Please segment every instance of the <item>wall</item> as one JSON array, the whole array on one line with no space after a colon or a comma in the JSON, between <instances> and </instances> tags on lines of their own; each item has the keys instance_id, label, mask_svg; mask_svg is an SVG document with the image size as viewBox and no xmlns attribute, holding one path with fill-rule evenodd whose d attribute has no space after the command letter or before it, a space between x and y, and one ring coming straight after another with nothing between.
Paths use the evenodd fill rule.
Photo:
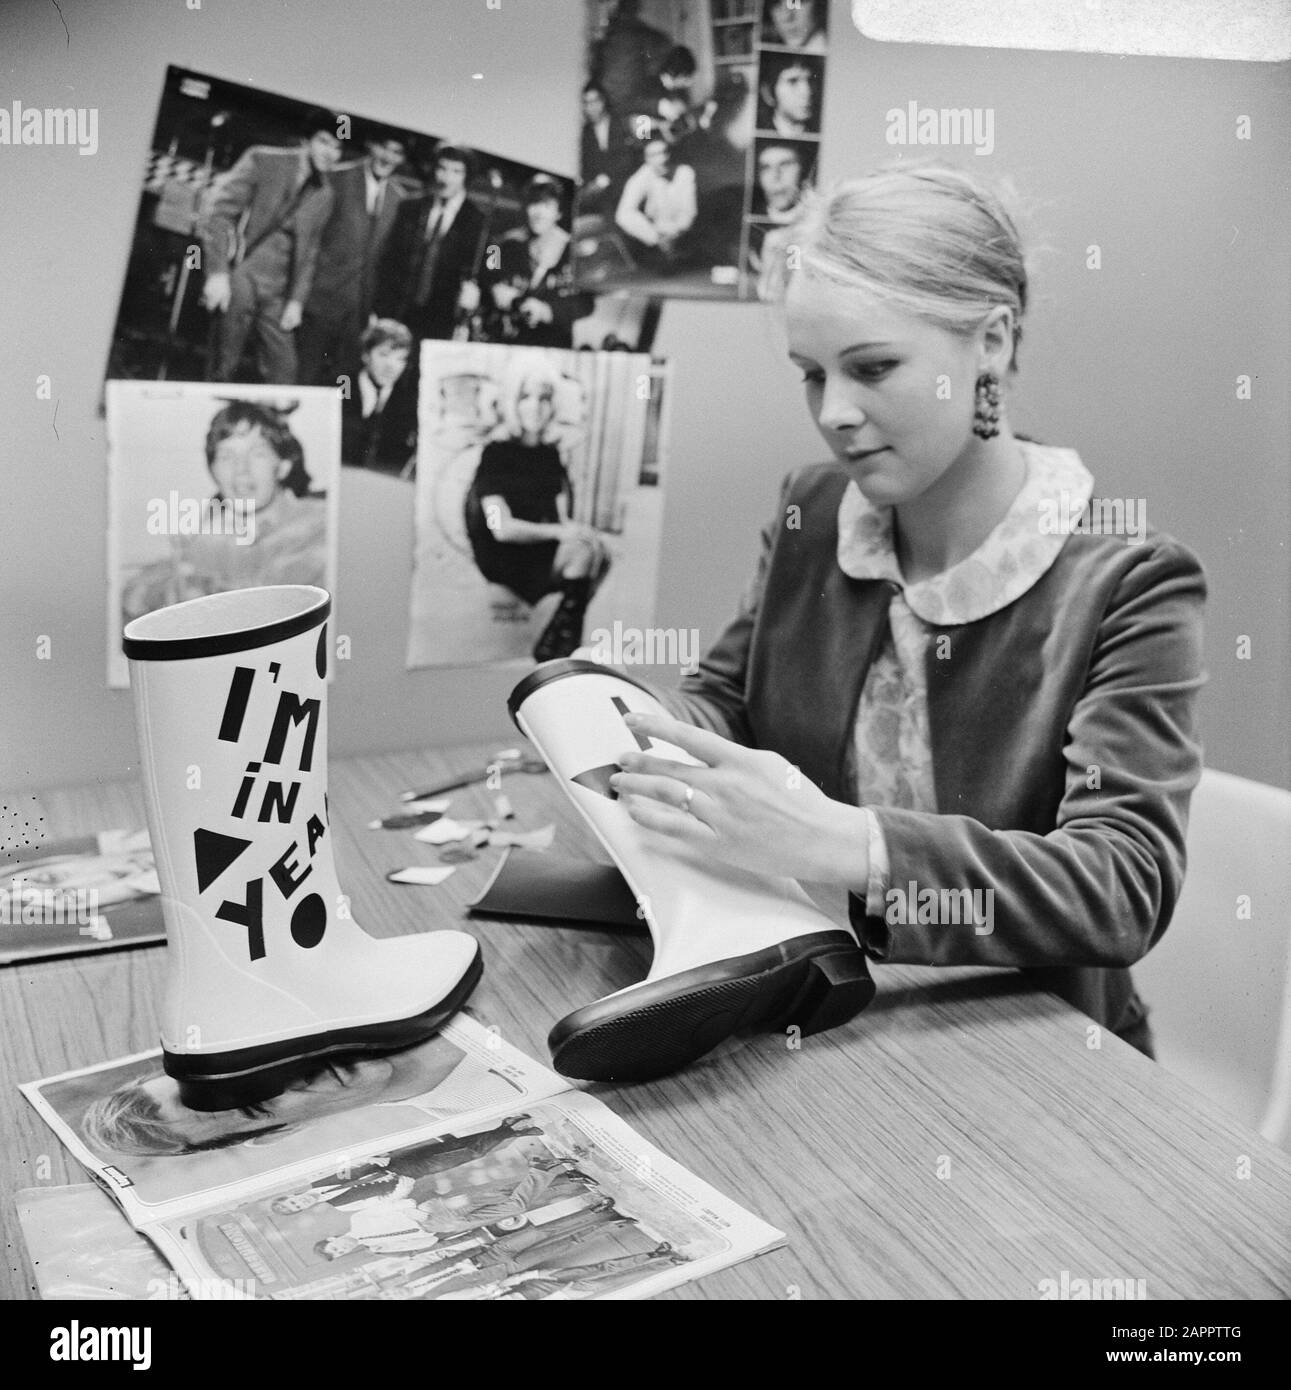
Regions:
<instances>
[{"instance_id":1,"label":"wall","mask_svg":"<svg viewBox=\"0 0 1291 1390\"><path fill-rule=\"evenodd\" d=\"M907 105L993 108L994 154L945 153L1018 181L1043 241L1015 411L1021 429L1078 448L1096 474L1100 494L1146 498L1149 519L1198 551L1211 578L1205 722L1210 764L1291 786L1291 758L1284 732L1288 695L1291 289L1286 240L1291 218L1286 68L872 45L847 24L848 5L835 2L822 172L841 177L891 156L883 113ZM0 304L0 458L8 503L0 536L0 786L21 789L128 774L135 758L129 694L104 688L104 426L95 411L164 67L172 62L433 133L457 134L484 149L573 174L582 8L571 0L386 0L371 9L319 0L209 0L198 10L176 0L129 6L62 0L61 12L45 0L10 0L0 11L1 103L99 108L100 151L87 159L68 149L0 146ZM658 622L715 636L745 580L781 472L824 453L805 415L772 312L759 307L677 302L666 307L656 347L675 361L676 384ZM388 479L346 471L336 631L351 635L353 658L340 666L332 707L333 753L511 736L503 703L516 671L404 672L402 661L412 530L409 490ZM1253 399L1236 400L1237 375L1253 377ZM40 373L53 378L52 401L34 398ZM1086 246L1101 246L1103 269L1086 270ZM1250 115L1253 140L1235 140L1235 120ZM52 637L51 659L36 660L37 635ZM1235 659L1239 635L1251 637L1251 660Z\"/></svg>"}]
</instances>

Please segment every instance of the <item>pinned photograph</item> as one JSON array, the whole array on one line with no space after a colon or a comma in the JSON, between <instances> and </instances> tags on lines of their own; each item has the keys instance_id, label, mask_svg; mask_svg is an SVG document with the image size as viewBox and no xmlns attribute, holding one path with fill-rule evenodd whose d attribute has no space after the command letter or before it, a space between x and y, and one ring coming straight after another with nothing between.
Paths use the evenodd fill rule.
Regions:
<instances>
[{"instance_id":1,"label":"pinned photograph","mask_svg":"<svg viewBox=\"0 0 1291 1390\"><path fill-rule=\"evenodd\" d=\"M150 944L164 940L159 883L147 830L114 829L60 840L44 840L20 851L15 845L0 853L0 966L45 958Z\"/></svg>"},{"instance_id":2,"label":"pinned photograph","mask_svg":"<svg viewBox=\"0 0 1291 1390\"><path fill-rule=\"evenodd\" d=\"M803 197L815 179L817 145L808 142L776 137L758 137L755 148L756 183L753 193L747 227L745 271L755 285L759 300L772 301L778 297L785 270L785 256L792 238L791 227L798 218Z\"/></svg>"},{"instance_id":3,"label":"pinned photograph","mask_svg":"<svg viewBox=\"0 0 1291 1390\"><path fill-rule=\"evenodd\" d=\"M410 607L409 667L471 665L566 656L578 649L603 613L645 627L652 621L661 525L666 368L644 355L424 343L422 349L415 558Z\"/></svg>"},{"instance_id":4,"label":"pinned photograph","mask_svg":"<svg viewBox=\"0 0 1291 1390\"><path fill-rule=\"evenodd\" d=\"M663 0L588 0L586 78L581 94L580 176L573 229L577 283L598 292L626 288L653 295L749 299L759 297L763 240L769 224L759 162L763 136L812 144L811 154L800 150L801 178L806 183L816 162L825 67L827 5L821 0L707 0L682 8Z\"/></svg>"},{"instance_id":5,"label":"pinned photograph","mask_svg":"<svg viewBox=\"0 0 1291 1390\"><path fill-rule=\"evenodd\" d=\"M157 1226L149 1233L199 1289L218 1288L224 1296L274 1300L557 1301L647 1297L780 1243L782 1234L742 1211L640 1140L595 1101L574 1092L484 1123L454 1123L450 1131L368 1156L355 1155L341 1168L321 1166L232 1202Z\"/></svg>"},{"instance_id":6,"label":"pinned photograph","mask_svg":"<svg viewBox=\"0 0 1291 1390\"><path fill-rule=\"evenodd\" d=\"M382 1056L319 1057L316 1070L264 1103L229 1110L195 1111L183 1104L177 1082L165 1073L160 1052L143 1053L26 1085L24 1093L80 1161L103 1178L134 1219L165 1214L170 1205L331 1153L342 1154L460 1116L501 1112L536 1095L552 1094L563 1082L494 1038L471 1019L460 1016L423 1044Z\"/></svg>"},{"instance_id":7,"label":"pinned photograph","mask_svg":"<svg viewBox=\"0 0 1291 1390\"><path fill-rule=\"evenodd\" d=\"M593 307L574 290L569 252L572 181L514 161L493 157L464 143L172 66L167 72L148 157L126 279L109 357L108 378L341 387L348 399L373 347L363 336L377 320L394 320L410 338L501 339L571 345L570 325ZM376 444L363 437L357 464L394 472L390 426Z\"/></svg>"},{"instance_id":8,"label":"pinned photograph","mask_svg":"<svg viewBox=\"0 0 1291 1390\"><path fill-rule=\"evenodd\" d=\"M337 542L337 493L341 440L341 400L335 389L226 386L198 383L112 382L107 387L109 498L107 651L109 687L125 687L130 682L121 643L124 624L154 609L215 593L273 584L313 584L335 591Z\"/></svg>"}]
</instances>

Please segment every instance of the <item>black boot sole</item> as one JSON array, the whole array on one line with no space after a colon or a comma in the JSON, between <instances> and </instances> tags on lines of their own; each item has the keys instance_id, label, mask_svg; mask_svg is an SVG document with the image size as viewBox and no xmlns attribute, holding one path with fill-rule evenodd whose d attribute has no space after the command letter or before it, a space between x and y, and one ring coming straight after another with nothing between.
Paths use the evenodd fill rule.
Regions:
<instances>
[{"instance_id":1,"label":"black boot sole","mask_svg":"<svg viewBox=\"0 0 1291 1390\"><path fill-rule=\"evenodd\" d=\"M453 990L431 1008L415 1016L352 1028L333 1030L242 1049L198 1054L163 1052L164 1072L178 1082L181 1102L192 1110L211 1112L258 1104L277 1096L295 1081L309 1079L328 1063L346 1055L361 1057L393 1052L421 1043L434 1036L470 996L482 976L482 956L478 946L470 966Z\"/></svg>"},{"instance_id":2,"label":"black boot sole","mask_svg":"<svg viewBox=\"0 0 1291 1390\"><path fill-rule=\"evenodd\" d=\"M862 951L847 932L829 931L795 938L765 950L707 964L586 1006L556 1023L548 1037L554 1068L568 1078L597 1081L646 1081L671 1073L703 1056L732 1034L743 1031L782 1031L796 1026L804 1037L847 1022L868 1006L876 991Z\"/></svg>"}]
</instances>

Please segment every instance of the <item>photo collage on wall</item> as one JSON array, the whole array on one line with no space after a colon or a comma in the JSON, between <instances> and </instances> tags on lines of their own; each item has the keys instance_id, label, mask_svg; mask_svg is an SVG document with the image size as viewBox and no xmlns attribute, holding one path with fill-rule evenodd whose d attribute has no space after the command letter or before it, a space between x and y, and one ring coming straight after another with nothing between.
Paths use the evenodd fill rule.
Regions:
<instances>
[{"instance_id":1,"label":"photo collage on wall","mask_svg":"<svg viewBox=\"0 0 1291 1390\"><path fill-rule=\"evenodd\" d=\"M573 222L577 281L587 289L634 289L637 293L701 298L766 299L774 296L789 225L816 174L827 45L828 0L586 0L588 45L580 143L581 182Z\"/></svg>"},{"instance_id":2,"label":"photo collage on wall","mask_svg":"<svg viewBox=\"0 0 1291 1390\"><path fill-rule=\"evenodd\" d=\"M562 354L578 348L587 356L580 420L618 415L619 403L595 397L616 375L596 362L611 351L633 360L632 378L653 372L648 354L662 301L615 287L599 294L575 282L573 248L574 180L447 139L173 66L166 71L106 373L110 490L108 684L126 685L122 624L163 605L257 583L314 583L335 590L341 464L413 482L417 469L421 346L440 342ZM498 659L498 643L440 632L443 649L429 653L413 634L419 663L468 664ZM436 419L445 399L436 377L430 409ZM571 568L567 546L557 570Z\"/></svg>"}]
</instances>

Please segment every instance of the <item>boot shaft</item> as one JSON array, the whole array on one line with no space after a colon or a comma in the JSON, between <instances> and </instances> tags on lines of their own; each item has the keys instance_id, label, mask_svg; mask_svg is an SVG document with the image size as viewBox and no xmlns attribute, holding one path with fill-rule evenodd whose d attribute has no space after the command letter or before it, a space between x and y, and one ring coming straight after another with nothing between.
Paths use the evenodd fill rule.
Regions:
<instances>
[{"instance_id":1,"label":"boot shaft","mask_svg":"<svg viewBox=\"0 0 1291 1390\"><path fill-rule=\"evenodd\" d=\"M124 645L130 668L148 812L173 963L164 1014L163 1039L176 1047L199 1039L222 1009L218 999L182 988L185 980L211 966L210 956L253 980L317 947L342 903L332 855L327 802L327 639L330 598L323 590L302 586L233 591L158 610L128 625Z\"/></svg>"}]
</instances>

